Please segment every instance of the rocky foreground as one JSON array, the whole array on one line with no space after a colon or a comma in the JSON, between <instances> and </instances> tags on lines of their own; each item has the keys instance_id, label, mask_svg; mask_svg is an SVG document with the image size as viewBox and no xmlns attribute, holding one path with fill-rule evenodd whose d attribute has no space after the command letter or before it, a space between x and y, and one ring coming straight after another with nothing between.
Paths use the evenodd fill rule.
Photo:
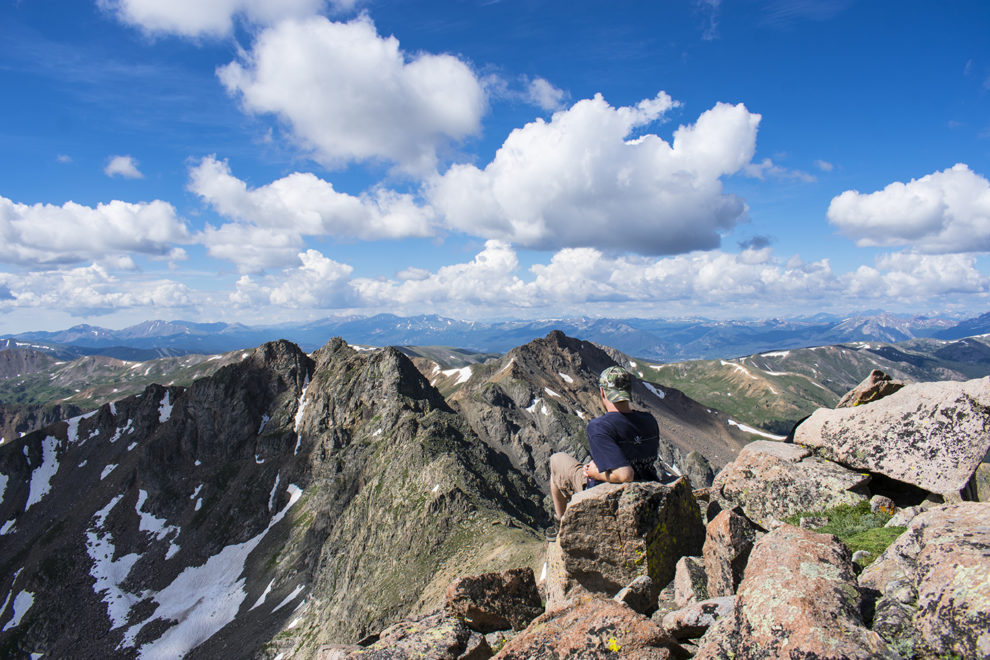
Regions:
<instances>
[{"instance_id":1,"label":"rocky foreground","mask_svg":"<svg viewBox=\"0 0 990 660\"><path fill-rule=\"evenodd\" d=\"M602 485L575 497L562 520L558 540L548 545L544 573L538 582L528 568L463 577L449 585L445 608L429 616L397 624L354 645L324 645L319 658L679 658L990 658L990 464L982 462L990 449L990 380L889 386L874 373L837 410L820 410L796 429L793 443L754 442L719 473L710 489L692 490L686 478L671 484ZM839 538L807 529L822 524L808 514L798 526L781 522L788 517L866 501L873 510L894 514L888 525L907 528L866 569Z\"/></svg>"}]
</instances>

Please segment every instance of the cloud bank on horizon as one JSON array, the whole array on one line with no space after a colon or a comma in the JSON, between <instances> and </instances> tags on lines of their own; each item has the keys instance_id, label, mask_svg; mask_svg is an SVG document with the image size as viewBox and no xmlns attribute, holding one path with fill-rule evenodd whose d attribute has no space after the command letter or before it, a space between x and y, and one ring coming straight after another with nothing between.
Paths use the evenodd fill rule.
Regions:
<instances>
[{"instance_id":1,"label":"cloud bank on horizon","mask_svg":"<svg viewBox=\"0 0 990 660\"><path fill-rule=\"evenodd\" d=\"M613 17L596 44L574 37L589 59L567 68L543 50L566 46L540 39L544 16L527 9L489 21L482 6L453 17L441 3L415 3L413 18L372 0L226 0L208 3L167 0L98 0L86 9L90 24L119 30L153 90L155 79L207 81L199 98L161 98L178 116L153 122L113 100L122 91L99 74L77 75L38 63L24 69L56 90L41 105L70 93L83 110L114 102L110 130L122 136L118 145L57 133L22 116L25 151L46 149L51 181L44 191L23 192L10 165L0 192L0 330L10 332L59 326L71 318L127 323L151 317L255 321L345 313L434 313L469 318L557 315L764 316L865 309L970 315L986 312L990 283L990 47L978 38L943 35L961 46L955 71L934 71L968 95L959 107L923 117L939 153L919 143L908 157L867 158L910 138L895 125L870 125L870 117L894 111L868 93L845 102L857 108L865 127L850 135L857 114L807 107L774 87L738 48L742 39L789 42L800 29L841 31L869 21L876 8L839 7L807 15L785 2L763 3L763 23L728 14L715 3L684 3L680 21L667 32L639 34L629 17ZM628 64L668 53L661 41L679 42L663 76L639 76ZM109 56L96 35L77 35L61 45L85 58ZM779 79L812 66L799 51L775 60ZM200 117L208 102L242 123L221 128ZM55 24L17 15L20 30L58 33ZM939 29L923 17L905 16L902 31ZM973 2L960 21L990 19L986 6ZM11 59L24 58L26 36L9 45ZM823 74L815 90L828 97L834 76ZM714 75L732 67L721 50L737 52L740 69ZM78 173L88 161L103 180Z\"/></svg>"}]
</instances>

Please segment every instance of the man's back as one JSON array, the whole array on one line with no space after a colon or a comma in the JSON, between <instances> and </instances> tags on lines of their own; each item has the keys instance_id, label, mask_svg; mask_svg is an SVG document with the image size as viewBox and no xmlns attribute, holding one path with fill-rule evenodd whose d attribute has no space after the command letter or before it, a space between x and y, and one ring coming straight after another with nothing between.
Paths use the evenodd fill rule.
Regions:
<instances>
[{"instance_id":1,"label":"man's back","mask_svg":"<svg viewBox=\"0 0 990 660\"><path fill-rule=\"evenodd\" d=\"M640 411L619 412L611 411L588 422L587 432L592 459L601 472L628 465L633 468L636 481L659 481L654 466L659 446L659 430L657 422L651 414Z\"/></svg>"}]
</instances>

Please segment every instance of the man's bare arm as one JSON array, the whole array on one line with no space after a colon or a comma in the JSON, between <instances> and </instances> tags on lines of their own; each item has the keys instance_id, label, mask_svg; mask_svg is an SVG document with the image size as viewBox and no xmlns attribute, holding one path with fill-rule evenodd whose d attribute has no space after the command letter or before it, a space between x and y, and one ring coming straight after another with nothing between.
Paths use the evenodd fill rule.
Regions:
<instances>
[{"instance_id":1,"label":"man's bare arm","mask_svg":"<svg viewBox=\"0 0 990 660\"><path fill-rule=\"evenodd\" d=\"M632 482L634 478L634 469L630 466L623 466L602 472L600 472L594 462L593 460L585 466L585 476L598 481L602 481L610 483L625 483Z\"/></svg>"}]
</instances>

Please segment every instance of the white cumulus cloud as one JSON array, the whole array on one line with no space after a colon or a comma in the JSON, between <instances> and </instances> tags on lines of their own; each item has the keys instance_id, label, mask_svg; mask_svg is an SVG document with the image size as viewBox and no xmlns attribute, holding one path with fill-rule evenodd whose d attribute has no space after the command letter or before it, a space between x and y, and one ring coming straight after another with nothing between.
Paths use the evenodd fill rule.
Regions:
<instances>
[{"instance_id":1,"label":"white cumulus cloud","mask_svg":"<svg viewBox=\"0 0 990 660\"><path fill-rule=\"evenodd\" d=\"M961 163L948 169L923 176L905 183L895 182L876 192L865 194L852 190L846 191L831 200L827 214L829 221L860 246L886 246L909 245L924 253L990 252L990 182Z\"/></svg>"},{"instance_id":2,"label":"white cumulus cloud","mask_svg":"<svg viewBox=\"0 0 990 660\"><path fill-rule=\"evenodd\" d=\"M557 88L543 78L537 78L530 81L528 85L526 97L529 102L544 110L550 111L557 110L561 107L565 94L563 90Z\"/></svg>"},{"instance_id":3,"label":"white cumulus cloud","mask_svg":"<svg viewBox=\"0 0 990 660\"><path fill-rule=\"evenodd\" d=\"M128 155L117 155L111 157L104 169L104 173L109 177L118 176L126 178L138 179L143 178L143 174L139 170L137 161L132 157Z\"/></svg>"},{"instance_id":4,"label":"white cumulus cloud","mask_svg":"<svg viewBox=\"0 0 990 660\"><path fill-rule=\"evenodd\" d=\"M192 305L201 295L182 284L169 280L155 280L149 281L131 278L119 279L101 265L93 264L88 266L56 270L31 272L23 274L0 273L0 289L6 290L9 295L0 297L0 310L27 309L61 310L77 316L102 314L121 309L140 307L159 310Z\"/></svg>"},{"instance_id":5,"label":"white cumulus cloud","mask_svg":"<svg viewBox=\"0 0 990 660\"><path fill-rule=\"evenodd\" d=\"M160 200L144 203L131 203L115 200L92 207L81 205L70 201L60 206L45 204L25 205L0 196L0 262L37 266L97 261L116 255L136 253L160 257L175 256L175 244L190 242L189 230L170 204Z\"/></svg>"},{"instance_id":6,"label":"white cumulus cloud","mask_svg":"<svg viewBox=\"0 0 990 660\"><path fill-rule=\"evenodd\" d=\"M367 240L430 236L434 231L432 211L419 206L411 196L377 187L356 197L336 191L331 183L309 173L296 172L263 186L252 188L232 174L228 164L211 156L204 159L190 171L189 188L223 216L233 221L216 228L208 225L200 235L211 256L231 261L243 272L255 272L269 267L288 266L295 264L305 236L352 238Z\"/></svg>"},{"instance_id":7,"label":"white cumulus cloud","mask_svg":"<svg viewBox=\"0 0 990 660\"><path fill-rule=\"evenodd\" d=\"M760 117L740 105L719 104L701 114L694 124L676 129L671 144L653 133L634 137L634 132L662 118L676 103L664 92L635 106L612 108L600 95L575 103L571 108L554 114L550 122L539 119L513 131L484 170L465 164L455 165L431 182L426 195L451 228L486 238L492 238L541 249L588 246L653 254L670 254L718 247L721 233L735 226L746 210L741 198L723 193L720 177L739 171L752 160Z\"/></svg>"},{"instance_id":8,"label":"white cumulus cloud","mask_svg":"<svg viewBox=\"0 0 990 660\"><path fill-rule=\"evenodd\" d=\"M121 22L135 26L152 33L171 33L189 37L206 36L223 36L231 33L235 17L239 16L252 23L266 25L288 17L300 17L313 15L325 6L324 0L97 0L100 6L116 15ZM342 9L353 9L354 0L342 0L332 4Z\"/></svg>"},{"instance_id":9,"label":"white cumulus cloud","mask_svg":"<svg viewBox=\"0 0 990 660\"><path fill-rule=\"evenodd\" d=\"M937 296L984 293L990 290L990 279L978 271L975 256L963 254L950 254L930 255L907 251L882 255L877 258L876 267L862 266L845 277L847 294L859 298L896 299L901 302L924 303Z\"/></svg>"},{"instance_id":10,"label":"white cumulus cloud","mask_svg":"<svg viewBox=\"0 0 990 660\"><path fill-rule=\"evenodd\" d=\"M412 56L402 51L396 38L379 36L372 21L365 16L346 23L332 22L322 17L285 21L263 31L243 59L220 68L217 75L230 93L238 96L247 112L276 115L290 127L295 138L321 162L332 167L358 161L389 161L407 172L423 175L436 169L438 150L478 132L487 103L483 87L468 65L451 55L421 53Z\"/></svg>"},{"instance_id":11,"label":"white cumulus cloud","mask_svg":"<svg viewBox=\"0 0 990 660\"><path fill-rule=\"evenodd\" d=\"M250 189L245 182L233 176L226 161L219 161L214 157L207 157L191 170L189 188L207 202L220 214L233 220L250 223L263 227L286 229L305 235L357 238L365 240L429 236L434 232L430 210L418 206L412 196L376 188L357 197L336 191L331 183L312 174L296 172L266 185Z\"/></svg>"},{"instance_id":12,"label":"white cumulus cloud","mask_svg":"<svg viewBox=\"0 0 990 660\"><path fill-rule=\"evenodd\" d=\"M230 296L233 303L246 306L269 304L282 307L311 309L350 306L354 301L354 294L349 282L349 276L353 270L351 266L331 260L315 250L310 249L297 255L300 266L286 269L277 274L254 279L246 274L238 280L235 292Z\"/></svg>"}]
</instances>

